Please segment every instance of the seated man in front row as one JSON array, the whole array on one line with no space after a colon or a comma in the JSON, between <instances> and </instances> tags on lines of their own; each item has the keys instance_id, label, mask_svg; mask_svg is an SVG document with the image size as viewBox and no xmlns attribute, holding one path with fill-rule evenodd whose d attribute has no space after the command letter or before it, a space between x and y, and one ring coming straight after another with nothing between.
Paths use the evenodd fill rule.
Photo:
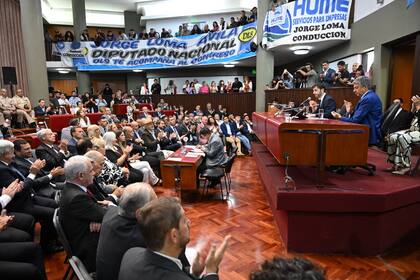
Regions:
<instances>
[{"instance_id":1,"label":"seated man in front row","mask_svg":"<svg viewBox=\"0 0 420 280\"><path fill-rule=\"evenodd\" d=\"M137 218L147 249L138 247L129 249L124 255L121 264L118 280L132 280L136 279L149 280L160 279L183 280L191 280L191 275L183 270L181 261L178 257L189 242L190 238L189 230L190 222L177 198L169 197L164 197L154 200L145 205L137 214ZM218 249L212 245L206 259L202 252L197 252L197 256L192 266L192 273L195 279L200 276L205 268L206 273L202 279L209 280L214 280L218 279L218 267L222 260L230 236L228 235Z\"/></svg>"},{"instance_id":2,"label":"seated man in front row","mask_svg":"<svg viewBox=\"0 0 420 280\"><path fill-rule=\"evenodd\" d=\"M59 205L60 207L59 216L61 224L70 244L73 254L79 257L86 267L89 272L95 272L96 268L96 253L99 237L100 225L107 209L104 205L97 202L91 193L86 188L93 183L93 167L89 158L82 156L74 156L66 162L64 169L65 171L66 184L63 189Z\"/></svg>"},{"instance_id":3,"label":"seated man in front row","mask_svg":"<svg viewBox=\"0 0 420 280\"><path fill-rule=\"evenodd\" d=\"M370 79L364 76L362 76L355 79L353 83L353 91L356 95L361 97L355 108L353 114L349 117L344 117L340 114L333 111L332 116L343 121L367 125L369 128L369 145L377 145L381 139L381 129L382 105L380 100L376 93L370 89Z\"/></svg>"}]
</instances>

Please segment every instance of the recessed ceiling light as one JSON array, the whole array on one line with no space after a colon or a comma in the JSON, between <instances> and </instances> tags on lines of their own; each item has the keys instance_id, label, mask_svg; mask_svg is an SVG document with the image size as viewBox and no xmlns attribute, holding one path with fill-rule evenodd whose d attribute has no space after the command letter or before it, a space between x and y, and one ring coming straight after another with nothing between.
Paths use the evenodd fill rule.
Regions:
<instances>
[{"instance_id":1,"label":"recessed ceiling light","mask_svg":"<svg viewBox=\"0 0 420 280\"><path fill-rule=\"evenodd\" d=\"M134 69L131 71L136 72L143 72L143 70L141 69Z\"/></svg>"},{"instance_id":2,"label":"recessed ceiling light","mask_svg":"<svg viewBox=\"0 0 420 280\"><path fill-rule=\"evenodd\" d=\"M62 74L66 74L70 73L70 70L62 69L57 71L59 72L58 73Z\"/></svg>"},{"instance_id":3,"label":"recessed ceiling light","mask_svg":"<svg viewBox=\"0 0 420 280\"><path fill-rule=\"evenodd\" d=\"M313 48L310 46L296 46L289 48L289 49L293 51L295 55L304 55L309 53L309 49L310 50Z\"/></svg>"},{"instance_id":4,"label":"recessed ceiling light","mask_svg":"<svg viewBox=\"0 0 420 280\"><path fill-rule=\"evenodd\" d=\"M223 62L222 64L226 65L233 64L231 65L236 64L237 64L240 62L234 61L230 62Z\"/></svg>"},{"instance_id":5,"label":"recessed ceiling light","mask_svg":"<svg viewBox=\"0 0 420 280\"><path fill-rule=\"evenodd\" d=\"M233 68L236 66L232 64L225 64L224 67L227 68Z\"/></svg>"}]
</instances>

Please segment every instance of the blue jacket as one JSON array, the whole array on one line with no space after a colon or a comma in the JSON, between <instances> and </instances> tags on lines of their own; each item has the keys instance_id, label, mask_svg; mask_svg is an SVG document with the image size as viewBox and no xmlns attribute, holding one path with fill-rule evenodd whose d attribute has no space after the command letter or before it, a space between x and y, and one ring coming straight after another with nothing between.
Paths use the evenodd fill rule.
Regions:
<instances>
[{"instance_id":1,"label":"blue jacket","mask_svg":"<svg viewBox=\"0 0 420 280\"><path fill-rule=\"evenodd\" d=\"M325 76L321 82L322 82L324 86L328 88L333 86L333 80L335 76L335 72L336 73L334 69L329 68L327 71Z\"/></svg>"},{"instance_id":2,"label":"blue jacket","mask_svg":"<svg viewBox=\"0 0 420 280\"><path fill-rule=\"evenodd\" d=\"M380 100L376 93L372 91L368 91L359 101L356 106L354 112L350 118L342 117L341 119L342 121L355 123L369 125L369 144L374 145L378 144L382 137L380 128L381 128L382 105Z\"/></svg>"},{"instance_id":3,"label":"blue jacket","mask_svg":"<svg viewBox=\"0 0 420 280\"><path fill-rule=\"evenodd\" d=\"M224 136L227 137L231 136L235 136L237 132L236 125L235 125L230 122L227 124L229 124L231 131L232 134L230 135L229 136L228 131L225 123L223 123L220 125L220 129L221 129Z\"/></svg>"}]
</instances>

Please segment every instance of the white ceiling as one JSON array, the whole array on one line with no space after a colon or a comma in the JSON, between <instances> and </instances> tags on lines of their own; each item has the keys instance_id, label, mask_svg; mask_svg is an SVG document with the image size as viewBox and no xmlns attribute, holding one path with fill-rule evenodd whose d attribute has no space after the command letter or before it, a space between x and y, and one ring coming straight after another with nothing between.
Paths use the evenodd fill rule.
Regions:
<instances>
[{"instance_id":1,"label":"white ceiling","mask_svg":"<svg viewBox=\"0 0 420 280\"><path fill-rule=\"evenodd\" d=\"M230 12L238 12L243 9L250 10L253 6L257 6L257 0L212 0L210 6L208 0L85 0L86 16L87 26L117 27L124 27L124 11L136 11L141 14L143 20L165 18L172 18L184 16L195 16L207 14L214 14ZM49 24L65 25L72 25L72 0L41 0L43 16Z\"/></svg>"}]
</instances>

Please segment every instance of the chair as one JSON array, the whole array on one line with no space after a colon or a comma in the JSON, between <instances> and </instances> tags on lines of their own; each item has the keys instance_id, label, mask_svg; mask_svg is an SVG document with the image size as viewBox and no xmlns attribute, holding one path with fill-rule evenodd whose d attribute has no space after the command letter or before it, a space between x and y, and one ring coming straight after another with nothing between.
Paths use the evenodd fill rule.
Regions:
<instances>
[{"instance_id":1,"label":"chair","mask_svg":"<svg viewBox=\"0 0 420 280\"><path fill-rule=\"evenodd\" d=\"M61 197L61 190L56 190L55 196L54 199L57 204L59 204Z\"/></svg>"},{"instance_id":2,"label":"chair","mask_svg":"<svg viewBox=\"0 0 420 280\"><path fill-rule=\"evenodd\" d=\"M93 278L89 273L82 262L78 257L74 256L72 256L69 260L70 266L74 272L78 280L93 280Z\"/></svg>"},{"instance_id":3,"label":"chair","mask_svg":"<svg viewBox=\"0 0 420 280\"><path fill-rule=\"evenodd\" d=\"M203 196L205 191L206 195L208 194L209 185L211 182L215 182L217 187L218 184L220 187L221 197L224 201L224 197L222 181L221 179L225 176L225 173L224 168L220 167L213 167L215 168L210 168L203 171L201 175L205 178L204 186L203 187L202 196ZM228 189L227 185L225 185L227 194L228 194Z\"/></svg>"},{"instance_id":4,"label":"chair","mask_svg":"<svg viewBox=\"0 0 420 280\"><path fill-rule=\"evenodd\" d=\"M233 164L236 157L236 153L233 153L228 159L226 163L223 165L221 166L224 168L225 178L225 184L227 185L228 193L228 197L231 189L231 177L230 175Z\"/></svg>"},{"instance_id":5,"label":"chair","mask_svg":"<svg viewBox=\"0 0 420 280\"><path fill-rule=\"evenodd\" d=\"M416 173L420 165L420 142L414 142L416 143L411 143L411 155L419 156L418 157L418 159L415 165L411 170L410 172L410 176L415 176Z\"/></svg>"},{"instance_id":6,"label":"chair","mask_svg":"<svg viewBox=\"0 0 420 280\"><path fill-rule=\"evenodd\" d=\"M66 255L65 263L73 256L69 241L68 240L62 227L60 222L58 212L59 214L59 208L57 208L54 213L53 220L54 227L56 230L58 237L61 242L63 246L67 256ZM71 265L69 266L66 271L64 277L63 275L63 280L67 280L70 275L70 279L72 279L73 274Z\"/></svg>"}]
</instances>

